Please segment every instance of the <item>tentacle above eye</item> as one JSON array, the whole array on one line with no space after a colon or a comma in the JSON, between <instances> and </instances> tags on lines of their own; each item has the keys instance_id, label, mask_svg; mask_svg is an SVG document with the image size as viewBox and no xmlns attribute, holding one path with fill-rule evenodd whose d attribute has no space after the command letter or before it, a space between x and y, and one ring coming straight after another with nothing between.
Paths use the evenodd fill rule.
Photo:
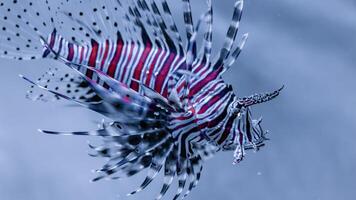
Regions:
<instances>
[{"instance_id":1,"label":"tentacle above eye","mask_svg":"<svg viewBox=\"0 0 356 200\"><path fill-rule=\"evenodd\" d=\"M238 106L236 106L240 108L243 107L247 107L258 104L264 103L272 100L278 96L279 96L280 92L284 89L284 86L281 87L281 88L272 92L268 93L260 94L256 94L251 96L240 98L239 97L238 102L237 100Z\"/></svg>"}]
</instances>

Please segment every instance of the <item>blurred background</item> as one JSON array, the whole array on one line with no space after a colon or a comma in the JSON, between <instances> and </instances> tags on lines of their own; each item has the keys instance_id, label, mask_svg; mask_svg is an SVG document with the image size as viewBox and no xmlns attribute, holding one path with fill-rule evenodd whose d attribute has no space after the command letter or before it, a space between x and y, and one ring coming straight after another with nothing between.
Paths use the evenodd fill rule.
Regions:
<instances>
[{"instance_id":1,"label":"blurred background","mask_svg":"<svg viewBox=\"0 0 356 200\"><path fill-rule=\"evenodd\" d=\"M356 194L356 148L354 143L356 138L356 64L356 0L246 0L239 38L247 31L251 36L237 63L226 75L226 81L232 84L237 94L243 96L258 92L270 91L284 84L286 88L277 100L253 108L255 117L264 116L263 126L270 131L270 140L264 148L257 153L249 152L245 160L237 166L232 165L232 152L220 153L205 164L204 172L200 183L187 199L266 200L319 200L352 199ZM41 75L49 66L59 66L57 62L43 61L20 62L0 59L1 70L0 77L0 200L66 200L83 199L87 200L138 199L142 200L153 199L159 191L162 181L161 176L145 191L135 196L128 198L124 195L137 187L146 174L120 181L102 181L94 184L88 181L95 176L90 170L100 167L103 161L87 156L87 141L91 138L79 137L59 137L43 135L37 132L38 128L61 130L85 130L95 128L95 121L100 121L102 117L83 109L68 107L66 102L45 103L28 101L25 96L28 86L17 74L25 74L32 78ZM232 14L233 0L218 1L214 1L215 15L214 48L220 48ZM196 19L205 9L205 0L194 0L192 4ZM177 18L181 17L182 4L179 0L169 1ZM171 199L176 190L176 182L166 199Z\"/></svg>"}]
</instances>

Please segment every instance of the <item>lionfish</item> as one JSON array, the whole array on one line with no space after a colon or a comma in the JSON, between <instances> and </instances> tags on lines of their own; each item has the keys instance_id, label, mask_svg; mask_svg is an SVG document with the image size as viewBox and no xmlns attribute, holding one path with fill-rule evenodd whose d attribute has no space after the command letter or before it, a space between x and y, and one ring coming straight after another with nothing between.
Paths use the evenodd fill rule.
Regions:
<instances>
[{"instance_id":1,"label":"lionfish","mask_svg":"<svg viewBox=\"0 0 356 200\"><path fill-rule=\"evenodd\" d=\"M72 132L40 131L47 134L64 135L98 136L103 140L100 146L89 145L93 151L90 155L96 157L102 157L108 160L101 168L95 171L99 174L93 181L104 179L119 179L132 176L147 168L148 175L138 189L128 195L132 195L145 189L163 169L164 181L161 191L156 199L161 199L166 193L176 176L178 183L178 189L174 198L185 197L196 187L201 176L204 161L219 151L234 151L234 165L243 160L246 150L252 149L257 150L264 145L267 132L261 128L261 119L252 119L250 107L273 99L279 95L282 88L269 93L257 94L245 97L239 97L234 94L232 86L224 82L222 75L234 64L245 44L248 34L244 34L240 42L236 42L243 6L243 0L236 0L231 23L228 29L224 43L216 58L212 59L213 11L212 0L207 0L207 10L194 24L190 0L182 0L186 39L182 39L167 0L108 0L102 1L62 0L58 1L0 0L0 56L4 58L27 60L49 58L59 61L66 66L67 71L54 68L48 71L36 81L20 75L24 79L30 83L32 89L28 91L27 97L33 100L49 100L64 99L103 115L109 122L103 121L97 130ZM205 30L199 38L200 28L204 24ZM201 48L198 49L197 39L202 38Z\"/></svg>"}]
</instances>

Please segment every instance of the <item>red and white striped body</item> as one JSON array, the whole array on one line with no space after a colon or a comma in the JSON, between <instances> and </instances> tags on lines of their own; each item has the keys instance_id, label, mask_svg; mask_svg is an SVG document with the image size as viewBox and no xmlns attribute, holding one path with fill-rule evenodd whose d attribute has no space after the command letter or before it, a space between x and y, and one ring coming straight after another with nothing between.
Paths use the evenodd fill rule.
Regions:
<instances>
[{"instance_id":1,"label":"red and white striped body","mask_svg":"<svg viewBox=\"0 0 356 200\"><path fill-rule=\"evenodd\" d=\"M60 56L73 63L79 66L84 65L95 68L115 79L125 84L134 90L140 92L140 83L154 90L167 99L170 91L169 82L172 78L172 74L186 67L186 55L181 55L176 51L172 51L165 49L161 46L148 41L144 44L124 41L120 38L116 41L107 40L99 43L93 40L91 44L81 45L70 43L54 31L50 36L48 40L49 48ZM220 76L221 71L217 70L212 70L210 64L203 60L197 60L192 65L193 73L198 76L192 78L189 93L189 98L192 103L186 113L178 113L174 114L170 127L174 136L179 139L181 146L181 154L194 154L191 144L193 142L197 143L208 142L207 139L219 146L225 144L227 140L236 135L234 128L237 122L236 115L232 114L229 109L236 100L232 87L226 84ZM95 81L99 84L105 85L95 73L84 66L78 69L89 78ZM176 88L178 93L182 97L185 81L178 81ZM44 55L48 55L47 48Z\"/></svg>"},{"instance_id":2,"label":"red and white striped body","mask_svg":"<svg viewBox=\"0 0 356 200\"><path fill-rule=\"evenodd\" d=\"M243 0L236 0L232 18L222 47L216 60L212 61L213 10L212 1L208 0L208 9L194 26L190 0L182 0L184 21L187 38L185 46L166 0L131 0L123 2L119 0L91 1L71 0L45 1L43 5L38 1L25 0L19 1L0 1L0 57L24 60L47 58L54 58L65 64L71 71L61 75L60 70L50 70L35 82L25 76L21 76L32 85L27 96L34 100L47 100L45 92L56 99L64 99L107 117L112 122L100 124L100 129L92 131L64 132L40 130L44 133L58 135L75 135L98 136L104 140L99 147L89 146L95 152L92 156L109 158L107 163L97 171L100 175L92 181L108 178L114 179L132 176L148 168L148 175L139 188L129 195L136 193L147 187L160 171L164 167L164 183L157 199L161 199L165 195L176 175L178 179L178 188L174 200L179 198L190 176L189 188L184 197L197 185L201 175L203 161L220 150L234 150L234 163L240 162L244 157L246 149L257 149L264 144L266 132L260 127L261 119L254 121L251 117L250 107L256 104L267 102L278 96L281 89L272 92L244 97L236 97L231 86L222 79L221 75L234 64L247 40L246 33L239 44L235 44L243 7ZM197 35L202 24L206 25L202 45L198 54ZM35 87L41 90L38 94L33 91Z\"/></svg>"}]
</instances>

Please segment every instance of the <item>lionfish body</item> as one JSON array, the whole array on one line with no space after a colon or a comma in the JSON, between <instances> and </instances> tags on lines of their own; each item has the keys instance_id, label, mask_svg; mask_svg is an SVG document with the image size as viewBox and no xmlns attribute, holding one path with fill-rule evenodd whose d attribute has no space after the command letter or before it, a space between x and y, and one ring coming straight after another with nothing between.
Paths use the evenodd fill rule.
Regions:
<instances>
[{"instance_id":1,"label":"lionfish body","mask_svg":"<svg viewBox=\"0 0 356 200\"><path fill-rule=\"evenodd\" d=\"M245 149L257 149L265 143L265 133L260 126L261 120L252 120L249 106L268 101L278 96L281 89L273 92L240 98L235 95L231 86L224 82L221 75L236 61L247 39L247 33L237 46L235 41L242 12L243 0L236 0L232 21L227 32L225 43L216 59L211 59L213 15L212 2L208 0L208 9L194 26L189 0L182 0L184 5L184 20L187 38L185 46L172 16L170 8L165 0L155 1L136 0L132 1L108 0L101 3L94 1L71 1L43 2L48 15L39 12L40 4L29 1L0 1L0 25L2 29L0 48L1 57L23 60L45 58L52 58L64 63L72 73L64 73L57 69L52 69L35 82L22 76L26 80L46 93L37 92L33 89L28 92L28 97L37 100L49 100L51 95L56 99L62 98L99 113L110 119L111 123L103 122L97 131L69 132L40 131L50 134L101 136L104 144L98 146L90 146L94 152L92 156L110 158L101 169L97 170L99 174L95 181L105 178L113 179L132 176L148 168L148 176L133 194L146 188L163 168L165 180L158 199L162 198L177 175L179 185L175 200L181 195L189 179L189 187L183 198L197 185L201 175L203 161L219 150L234 150L234 163L240 162L244 156ZM197 42L197 35L203 22L206 26L202 47L198 51ZM90 13L82 11L70 12L70 8L66 9L65 5L87 7Z\"/></svg>"}]
</instances>

